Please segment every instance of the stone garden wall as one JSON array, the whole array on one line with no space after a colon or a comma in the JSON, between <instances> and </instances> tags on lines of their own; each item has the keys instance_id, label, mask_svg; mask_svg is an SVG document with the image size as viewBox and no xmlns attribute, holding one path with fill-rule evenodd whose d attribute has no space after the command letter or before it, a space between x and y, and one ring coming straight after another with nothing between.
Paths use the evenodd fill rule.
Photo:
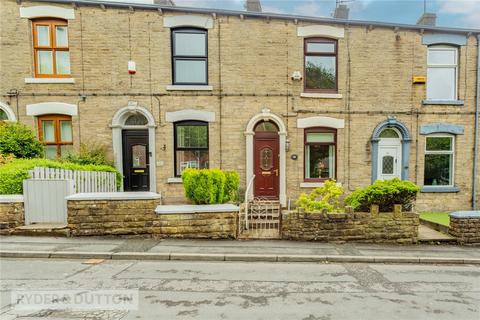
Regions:
<instances>
[{"instance_id":1,"label":"stone garden wall","mask_svg":"<svg viewBox=\"0 0 480 320\"><path fill-rule=\"evenodd\" d=\"M138 199L139 193L135 194L136 199L121 199L121 193L118 194L116 199L88 199L87 196L75 195L67 197L68 201L68 225L73 236L130 235L153 235L167 238L197 238L220 239L235 239L237 231L237 221L238 213L234 208L230 211L216 212L197 212L194 208L198 206L159 206L170 210L161 210L157 214L155 210L160 203L160 198L153 199L146 197ZM177 210L183 207L185 210Z\"/></svg>"},{"instance_id":2,"label":"stone garden wall","mask_svg":"<svg viewBox=\"0 0 480 320\"><path fill-rule=\"evenodd\" d=\"M469 211L464 212L455 212L450 215L450 227L449 231L452 236L456 237L458 242L462 244L467 244L480 243L480 211Z\"/></svg>"},{"instance_id":3,"label":"stone garden wall","mask_svg":"<svg viewBox=\"0 0 480 320\"><path fill-rule=\"evenodd\" d=\"M353 212L351 209L344 213L334 213L312 212L293 211L287 212L282 215L282 238L292 240L323 241L351 241L385 243L417 243L419 220L418 214L411 212L401 212L401 206L396 206L395 212L389 213L378 213L378 207L373 207L371 212Z\"/></svg>"},{"instance_id":4,"label":"stone garden wall","mask_svg":"<svg viewBox=\"0 0 480 320\"><path fill-rule=\"evenodd\" d=\"M0 234L8 234L14 229L19 226L24 225L25 220L24 211L23 195L7 195L5 196L0 196Z\"/></svg>"}]
</instances>

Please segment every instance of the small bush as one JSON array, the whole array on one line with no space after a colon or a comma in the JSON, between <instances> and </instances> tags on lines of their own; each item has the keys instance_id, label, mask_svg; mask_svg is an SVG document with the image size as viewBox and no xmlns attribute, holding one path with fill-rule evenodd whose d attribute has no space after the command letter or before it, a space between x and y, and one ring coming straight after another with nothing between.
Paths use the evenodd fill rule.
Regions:
<instances>
[{"instance_id":1,"label":"small bush","mask_svg":"<svg viewBox=\"0 0 480 320\"><path fill-rule=\"evenodd\" d=\"M2 123L0 125L0 154L7 155L11 154L18 158L37 158L43 156L43 146L36 138L34 133L31 128L19 123Z\"/></svg>"},{"instance_id":2,"label":"small bush","mask_svg":"<svg viewBox=\"0 0 480 320\"><path fill-rule=\"evenodd\" d=\"M335 180L329 180L325 182L323 187L316 188L309 194L301 194L299 198L296 203L297 206L303 208L308 212L312 212L321 211L325 209L329 212L338 212L341 208L339 199L344 191L342 187L337 185Z\"/></svg>"},{"instance_id":3,"label":"small bush","mask_svg":"<svg viewBox=\"0 0 480 320\"><path fill-rule=\"evenodd\" d=\"M106 165L113 166L113 161L109 160L107 156L108 147L105 145L97 143L84 144L82 143L78 152L73 152L68 154L64 159L68 162L84 165L90 164L97 165Z\"/></svg>"},{"instance_id":4,"label":"small bush","mask_svg":"<svg viewBox=\"0 0 480 320\"><path fill-rule=\"evenodd\" d=\"M420 188L413 183L408 181L403 181L397 178L389 180L383 181L378 180L368 187L356 189L353 193L346 197L344 201L346 205L352 206L355 211L370 211L371 205L378 205L381 212L392 212L394 204L401 204L404 211L410 211L416 198L416 194L419 192Z\"/></svg>"},{"instance_id":5,"label":"small bush","mask_svg":"<svg viewBox=\"0 0 480 320\"><path fill-rule=\"evenodd\" d=\"M186 197L196 204L219 204L237 200L236 199L239 183L239 178L238 173L235 172L223 171L219 169L185 169L182 174L182 179Z\"/></svg>"},{"instance_id":6,"label":"small bush","mask_svg":"<svg viewBox=\"0 0 480 320\"><path fill-rule=\"evenodd\" d=\"M0 194L19 194L23 193L23 180L29 178L28 171L36 167L43 167L87 171L100 171L115 172L117 175L117 189L121 185L122 177L120 173L114 168L110 166L98 165L82 165L66 162L62 162L44 159L14 159L5 164L0 167Z\"/></svg>"}]
</instances>

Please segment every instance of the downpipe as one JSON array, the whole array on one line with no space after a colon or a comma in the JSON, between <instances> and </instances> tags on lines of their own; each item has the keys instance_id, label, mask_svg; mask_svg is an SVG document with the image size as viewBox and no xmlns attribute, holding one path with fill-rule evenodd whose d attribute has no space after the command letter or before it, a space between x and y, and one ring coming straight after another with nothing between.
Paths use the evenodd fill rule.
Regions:
<instances>
[{"instance_id":1,"label":"downpipe","mask_svg":"<svg viewBox=\"0 0 480 320\"><path fill-rule=\"evenodd\" d=\"M479 134L479 106L480 100L479 102L480 88L480 34L477 34L477 69L476 100L475 118L474 133L474 148L473 171L472 196L472 206L473 210L477 210L477 201L476 197L477 191L477 178L478 156L479 150L478 146Z\"/></svg>"}]
</instances>

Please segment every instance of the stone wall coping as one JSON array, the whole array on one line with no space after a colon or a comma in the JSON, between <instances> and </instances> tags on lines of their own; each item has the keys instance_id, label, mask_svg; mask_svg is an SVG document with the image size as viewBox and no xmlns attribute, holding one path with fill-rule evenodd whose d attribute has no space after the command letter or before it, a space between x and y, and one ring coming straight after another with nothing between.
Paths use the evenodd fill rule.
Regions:
<instances>
[{"instance_id":1,"label":"stone wall coping","mask_svg":"<svg viewBox=\"0 0 480 320\"><path fill-rule=\"evenodd\" d=\"M158 214L182 214L203 213L207 213L228 212L239 212L239 207L235 205L231 204L213 204L211 205L160 205L154 210Z\"/></svg>"},{"instance_id":2,"label":"stone wall coping","mask_svg":"<svg viewBox=\"0 0 480 320\"><path fill-rule=\"evenodd\" d=\"M450 217L457 218L475 218L480 219L480 211L476 210L478 211L458 211L450 213Z\"/></svg>"},{"instance_id":3,"label":"stone wall coping","mask_svg":"<svg viewBox=\"0 0 480 320\"><path fill-rule=\"evenodd\" d=\"M0 203L22 203L24 202L24 198L23 195L19 194L15 194L17 195L0 195Z\"/></svg>"},{"instance_id":4,"label":"stone wall coping","mask_svg":"<svg viewBox=\"0 0 480 320\"><path fill-rule=\"evenodd\" d=\"M79 193L71 195L66 197L66 200L87 200L85 201L94 200L147 200L160 199L162 195L157 193L151 192L107 192L105 193Z\"/></svg>"}]
</instances>

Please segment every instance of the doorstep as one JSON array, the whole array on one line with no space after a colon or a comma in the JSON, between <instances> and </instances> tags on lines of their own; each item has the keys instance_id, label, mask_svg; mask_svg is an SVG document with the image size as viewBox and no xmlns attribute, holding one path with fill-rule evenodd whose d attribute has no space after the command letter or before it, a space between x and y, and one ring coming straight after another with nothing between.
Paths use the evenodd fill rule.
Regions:
<instances>
[{"instance_id":1,"label":"doorstep","mask_svg":"<svg viewBox=\"0 0 480 320\"><path fill-rule=\"evenodd\" d=\"M33 224L22 226L16 227L11 233L12 235L35 236L51 236L70 237L70 230L65 223L39 223L37 224Z\"/></svg>"}]
</instances>

